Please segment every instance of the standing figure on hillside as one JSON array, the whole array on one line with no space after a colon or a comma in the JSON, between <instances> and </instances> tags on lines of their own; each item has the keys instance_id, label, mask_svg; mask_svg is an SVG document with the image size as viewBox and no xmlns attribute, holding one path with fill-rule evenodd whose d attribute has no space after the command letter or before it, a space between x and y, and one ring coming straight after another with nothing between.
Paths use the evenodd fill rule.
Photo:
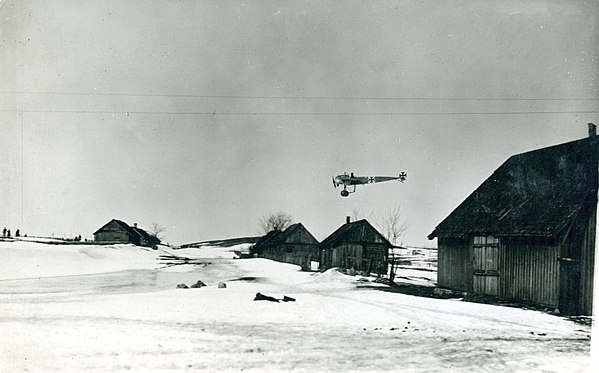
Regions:
<instances>
[{"instance_id":1,"label":"standing figure on hillside","mask_svg":"<svg viewBox=\"0 0 599 373\"><path fill-rule=\"evenodd\" d=\"M20 237L20 231L18 228L15 233L15 237Z\"/></svg>"},{"instance_id":2,"label":"standing figure on hillside","mask_svg":"<svg viewBox=\"0 0 599 373\"><path fill-rule=\"evenodd\" d=\"M5 226L2 232L4 238L5 237L6 237L7 230Z\"/></svg>"},{"instance_id":3,"label":"standing figure on hillside","mask_svg":"<svg viewBox=\"0 0 599 373\"><path fill-rule=\"evenodd\" d=\"M11 236L11 232L9 228L7 231L7 237L10 238Z\"/></svg>"}]
</instances>

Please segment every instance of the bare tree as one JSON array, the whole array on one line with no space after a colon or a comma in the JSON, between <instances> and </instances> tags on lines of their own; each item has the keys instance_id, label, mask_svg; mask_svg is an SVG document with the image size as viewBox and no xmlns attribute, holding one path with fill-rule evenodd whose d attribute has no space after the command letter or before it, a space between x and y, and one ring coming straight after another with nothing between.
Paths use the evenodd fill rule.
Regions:
<instances>
[{"instance_id":1,"label":"bare tree","mask_svg":"<svg viewBox=\"0 0 599 373\"><path fill-rule=\"evenodd\" d=\"M387 210L381 218L377 220L377 224L382 232L381 232L389 241L393 246L397 246L398 242L403 245L403 235L408 227L407 223L402 220L401 211L401 205L397 204L391 209ZM392 250L389 260L390 267L389 276L390 283L393 283L399 262L398 258Z\"/></svg>"},{"instance_id":2,"label":"bare tree","mask_svg":"<svg viewBox=\"0 0 599 373\"><path fill-rule=\"evenodd\" d=\"M154 222L151 226L149 230L150 236L154 238L159 242L157 243L161 242L162 238L163 238L163 234L166 230L166 226L165 228L164 226Z\"/></svg>"},{"instance_id":3,"label":"bare tree","mask_svg":"<svg viewBox=\"0 0 599 373\"><path fill-rule=\"evenodd\" d=\"M260 232L265 234L275 229L284 230L292 224L293 220L292 216L282 211L278 211L279 212L269 214L259 219L259 223L260 227Z\"/></svg>"},{"instance_id":4,"label":"bare tree","mask_svg":"<svg viewBox=\"0 0 599 373\"><path fill-rule=\"evenodd\" d=\"M385 211L383 216L377 220L377 224L382 231L383 235L395 246L399 243L401 244L404 242L401 239L408 227L406 222L402 221L401 210L401 205L396 204L393 208Z\"/></svg>"}]
</instances>

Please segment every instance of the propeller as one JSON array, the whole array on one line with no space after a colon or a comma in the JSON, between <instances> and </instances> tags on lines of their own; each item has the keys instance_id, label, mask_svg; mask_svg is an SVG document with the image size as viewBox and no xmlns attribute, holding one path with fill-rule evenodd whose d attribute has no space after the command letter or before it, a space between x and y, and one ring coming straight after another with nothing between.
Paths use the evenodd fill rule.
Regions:
<instances>
[{"instance_id":1,"label":"propeller","mask_svg":"<svg viewBox=\"0 0 599 373\"><path fill-rule=\"evenodd\" d=\"M337 184L335 181L334 177L332 177L333 184L335 189L336 189L338 185Z\"/></svg>"}]
</instances>

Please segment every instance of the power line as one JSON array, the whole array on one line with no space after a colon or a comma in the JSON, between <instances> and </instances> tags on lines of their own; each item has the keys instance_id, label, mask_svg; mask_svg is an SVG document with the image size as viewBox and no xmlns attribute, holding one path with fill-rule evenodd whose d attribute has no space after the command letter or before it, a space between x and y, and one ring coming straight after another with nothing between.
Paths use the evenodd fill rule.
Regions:
<instances>
[{"instance_id":1,"label":"power line","mask_svg":"<svg viewBox=\"0 0 599 373\"><path fill-rule=\"evenodd\" d=\"M104 96L127 97L147 97L180 98L219 99L246 99L269 100L275 99L282 100L364 100L375 101L379 100L384 101L599 101L599 98L536 98L530 97L526 98L504 97L493 98L491 97L382 97L366 96L362 97L334 96L282 96L222 95L177 94L137 93L119 93L97 92L83 92L27 91L0 91L0 94L33 95L49 95L72 96Z\"/></svg>"},{"instance_id":2,"label":"power line","mask_svg":"<svg viewBox=\"0 0 599 373\"><path fill-rule=\"evenodd\" d=\"M569 111L538 111L484 112L352 112L266 112L229 112L207 111L119 111L93 110L58 110L8 109L0 109L0 112L29 113L79 114L109 114L128 115L132 114L145 115L192 115L231 116L439 116L462 115L521 115L554 114L598 114L599 110Z\"/></svg>"}]
</instances>

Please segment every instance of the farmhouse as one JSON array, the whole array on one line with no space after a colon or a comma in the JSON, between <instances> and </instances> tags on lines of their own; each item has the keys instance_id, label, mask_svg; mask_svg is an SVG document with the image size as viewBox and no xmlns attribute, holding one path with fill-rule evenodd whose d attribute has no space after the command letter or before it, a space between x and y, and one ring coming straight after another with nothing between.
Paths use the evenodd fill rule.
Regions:
<instances>
[{"instance_id":1,"label":"farmhouse","mask_svg":"<svg viewBox=\"0 0 599 373\"><path fill-rule=\"evenodd\" d=\"M321 270L325 270L333 267L337 267L372 273L383 274L387 273L388 259L388 250L394 246L365 219L354 222L350 222L350 218L348 216L346 223L330 235L320 244L321 254Z\"/></svg>"},{"instance_id":2,"label":"farmhouse","mask_svg":"<svg viewBox=\"0 0 599 373\"><path fill-rule=\"evenodd\" d=\"M513 156L506 161L444 220L429 234L429 239L438 238L438 286L555 308L565 314L592 314L592 303L596 230L599 143L595 125L589 124L590 137Z\"/></svg>"},{"instance_id":3,"label":"farmhouse","mask_svg":"<svg viewBox=\"0 0 599 373\"><path fill-rule=\"evenodd\" d=\"M319 256L318 247L318 242L310 232L300 223L296 223L282 231L278 229L273 230L260 239L252 248L252 253L260 257L282 262L300 265L303 270L310 270L312 261L318 261Z\"/></svg>"},{"instance_id":4,"label":"farmhouse","mask_svg":"<svg viewBox=\"0 0 599 373\"><path fill-rule=\"evenodd\" d=\"M136 222L131 226L121 220L113 219L103 226L94 233L94 239L96 242L109 243L120 243L125 244L130 243L141 246L153 246L159 243L159 240L151 236L144 230L138 227Z\"/></svg>"}]
</instances>

